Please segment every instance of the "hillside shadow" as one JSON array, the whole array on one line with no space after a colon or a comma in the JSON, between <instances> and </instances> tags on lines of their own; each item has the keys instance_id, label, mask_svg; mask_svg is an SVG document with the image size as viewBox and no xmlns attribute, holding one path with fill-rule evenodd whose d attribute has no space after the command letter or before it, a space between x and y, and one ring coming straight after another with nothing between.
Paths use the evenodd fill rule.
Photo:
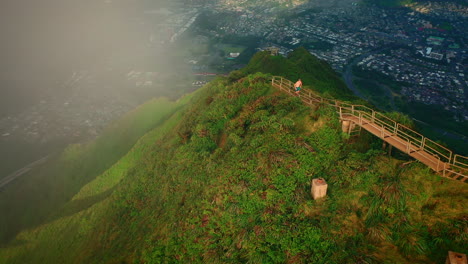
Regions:
<instances>
[{"instance_id":1,"label":"hillside shadow","mask_svg":"<svg viewBox=\"0 0 468 264\"><path fill-rule=\"evenodd\" d=\"M10 224L8 229L4 230L1 239L0 243L0 247L13 247L21 245L27 243L27 241L13 239L22 231L28 229L33 229L41 225L50 223L55 221L61 218L67 217L85 210L109 197L116 188L117 188L118 184L112 188L106 191L99 194L82 199L74 201L70 200L66 202L60 202L51 206L60 210L56 213L54 213L48 216L37 215L35 220L33 223L32 221L27 224L21 223L21 219L17 220L18 224L14 225ZM9 222L14 221L16 219L10 219ZM61 210L58 206L62 206Z\"/></svg>"},{"instance_id":2,"label":"hillside shadow","mask_svg":"<svg viewBox=\"0 0 468 264\"><path fill-rule=\"evenodd\" d=\"M46 220L44 224L46 224L62 218L70 216L85 210L98 203L104 200L111 195L118 185L118 184L108 190L99 194L81 199L68 202L61 210L55 214L53 214Z\"/></svg>"}]
</instances>

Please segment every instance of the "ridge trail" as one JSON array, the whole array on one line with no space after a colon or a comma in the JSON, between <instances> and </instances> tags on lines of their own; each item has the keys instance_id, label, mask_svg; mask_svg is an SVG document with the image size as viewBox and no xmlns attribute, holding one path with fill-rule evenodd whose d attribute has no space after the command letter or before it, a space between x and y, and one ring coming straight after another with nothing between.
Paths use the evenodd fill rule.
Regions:
<instances>
[{"instance_id":1,"label":"ridge trail","mask_svg":"<svg viewBox=\"0 0 468 264\"><path fill-rule=\"evenodd\" d=\"M445 147L427 138L415 131L387 117L381 113L362 105L355 105L337 100L325 98L321 97L309 90L303 90L298 96L303 102L309 105L320 104L330 105L336 108L342 123L349 122L345 132L351 133L357 125L359 129L363 128L393 146L424 164L443 177L464 182L468 179L468 158L454 153ZM297 96L294 92L294 83L280 76L274 76L271 81L272 86L284 91L293 96Z\"/></svg>"}]
</instances>

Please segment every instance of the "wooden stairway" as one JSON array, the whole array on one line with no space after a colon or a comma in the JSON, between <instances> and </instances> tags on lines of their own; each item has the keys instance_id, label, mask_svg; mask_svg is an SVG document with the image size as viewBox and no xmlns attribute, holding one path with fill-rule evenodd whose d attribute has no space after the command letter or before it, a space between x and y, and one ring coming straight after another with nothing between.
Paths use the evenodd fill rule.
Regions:
<instances>
[{"instance_id":1,"label":"wooden stairway","mask_svg":"<svg viewBox=\"0 0 468 264\"><path fill-rule=\"evenodd\" d=\"M379 112L362 105L354 105L340 101L321 97L309 91L301 91L300 95L295 94L292 82L281 77L275 76L272 79L272 86L273 86L292 95L297 96L305 103L309 105L322 104L333 106L337 109L341 120L349 122L362 128L424 164L442 176L452 179L464 182L468 182L468 158L460 155L453 155L452 151L437 143L427 138L415 131L398 123ZM351 131L350 128L346 133Z\"/></svg>"}]
</instances>

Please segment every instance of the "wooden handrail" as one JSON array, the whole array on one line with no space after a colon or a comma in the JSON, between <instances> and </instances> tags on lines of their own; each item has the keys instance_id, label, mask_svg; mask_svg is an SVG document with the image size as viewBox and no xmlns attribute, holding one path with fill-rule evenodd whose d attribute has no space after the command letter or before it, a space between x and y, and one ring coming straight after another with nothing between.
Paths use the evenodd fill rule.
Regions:
<instances>
[{"instance_id":1,"label":"wooden handrail","mask_svg":"<svg viewBox=\"0 0 468 264\"><path fill-rule=\"evenodd\" d=\"M468 157L463 156L456 154L454 157L453 165L459 166L465 169L468 169Z\"/></svg>"},{"instance_id":2,"label":"wooden handrail","mask_svg":"<svg viewBox=\"0 0 468 264\"><path fill-rule=\"evenodd\" d=\"M410 153L413 146L430 154L435 156L438 160L437 171L439 170L439 163L444 161L451 166L444 166L444 175L446 170L459 174L464 177L468 178L465 174L448 169L452 166L468 172L468 158L454 153L447 148L425 137L421 134L403 125L375 110L363 105L355 105L345 102L333 99L322 97L310 90L306 93L303 89L298 95L305 103L310 104L314 102L332 106L336 108L340 118L344 118L345 115L358 117L358 125L362 126L365 125L363 119L367 123L377 125L381 131L381 137L385 138L385 131L388 131L390 135L394 135L401 138L406 141L406 147L407 153ZM272 85L291 94L294 94L294 83L280 76L272 76Z\"/></svg>"}]
</instances>

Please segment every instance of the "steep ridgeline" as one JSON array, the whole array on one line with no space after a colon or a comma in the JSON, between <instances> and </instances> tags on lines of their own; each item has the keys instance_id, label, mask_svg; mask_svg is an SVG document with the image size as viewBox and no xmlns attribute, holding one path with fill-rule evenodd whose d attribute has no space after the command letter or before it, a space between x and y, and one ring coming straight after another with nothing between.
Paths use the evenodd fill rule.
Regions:
<instances>
[{"instance_id":1,"label":"steep ridgeline","mask_svg":"<svg viewBox=\"0 0 468 264\"><path fill-rule=\"evenodd\" d=\"M34 229L22 232L8 245L0 250L0 263L315 263L442 263L448 251L464 252L467 239L466 205L468 198L466 185L438 177L421 164L394 159L381 152L379 143L375 147L371 137L364 135L355 140L342 132L334 107L321 106L313 109L303 104L299 98L290 96L271 86L271 75L260 73L234 78L238 72L227 78L217 79L199 90L185 108L178 111L163 124L142 137L132 150L112 168L88 184L64 207L62 216ZM311 178L324 177L328 183L328 197L313 201L310 194Z\"/></svg>"}]
</instances>

